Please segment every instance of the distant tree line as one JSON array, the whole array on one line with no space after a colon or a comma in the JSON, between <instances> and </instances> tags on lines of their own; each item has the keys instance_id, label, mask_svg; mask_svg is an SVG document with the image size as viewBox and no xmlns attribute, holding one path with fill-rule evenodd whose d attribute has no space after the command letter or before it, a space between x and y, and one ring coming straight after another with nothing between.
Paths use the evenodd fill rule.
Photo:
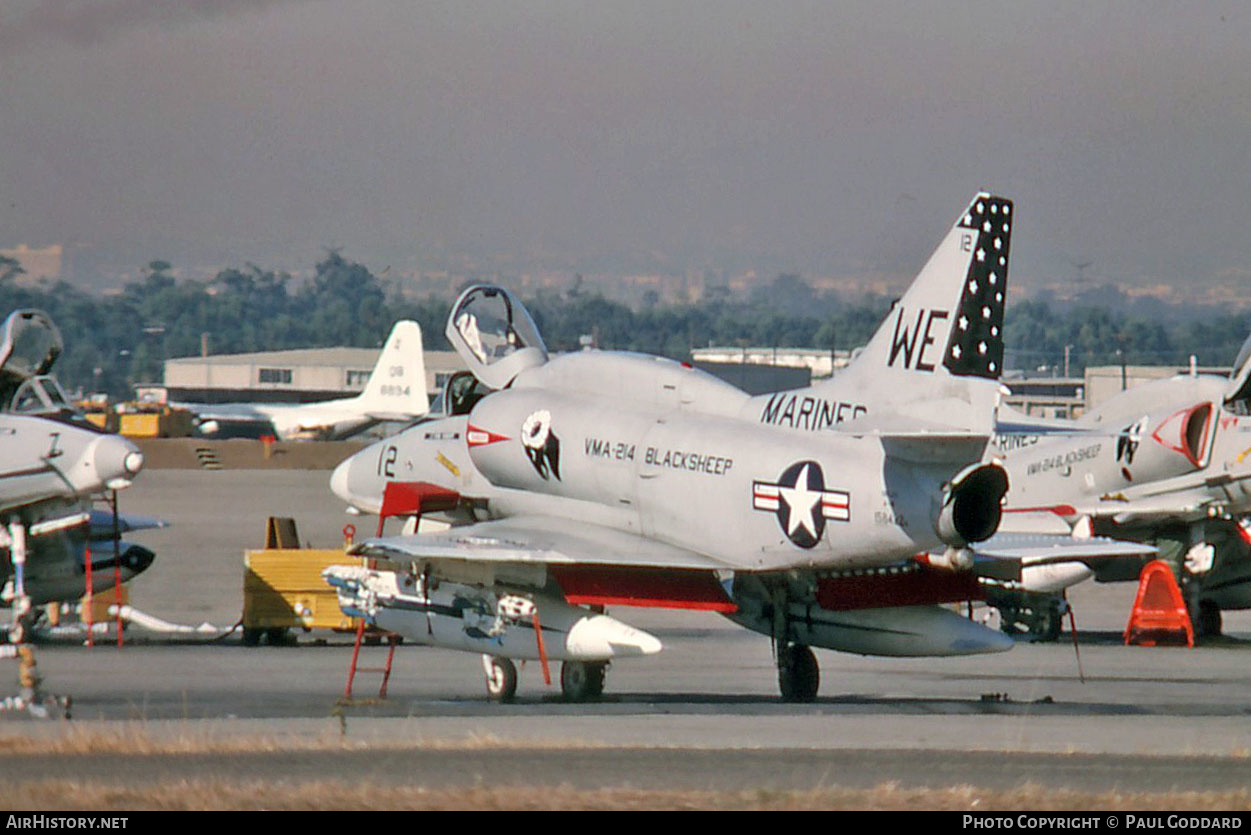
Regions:
<instances>
[{"instance_id":1,"label":"distant tree line","mask_svg":"<svg viewBox=\"0 0 1251 835\"><path fill-rule=\"evenodd\" d=\"M451 299L409 297L333 250L317 264L311 281L296 282L290 275L251 265L223 270L210 281L176 281L168 261L151 261L141 278L115 295L94 296L63 282L32 288L17 283L20 267L10 260L0 264L0 314L23 306L45 309L62 330L67 347L56 371L67 389L129 397L133 383L160 381L165 358L199 355L202 335L207 333L213 354L330 346L378 347L396 319L412 318L422 325L427 349L446 349L443 330ZM869 293L853 300L815 291L797 275L781 275L739 301L722 292L698 304L661 305L654 298L640 310L585 292L542 291L526 300L551 350L577 350L584 335L600 347L653 353L681 359L700 346L769 346L848 350L864 343L890 308L892 299ZM1010 303L1006 327L1009 368L1058 370L1069 345L1071 374L1080 374L1087 364L1185 364L1192 353L1204 365L1230 364L1251 327L1251 313L1216 312L1192 318L1140 314L1092 305L1062 306L1044 301Z\"/></svg>"}]
</instances>

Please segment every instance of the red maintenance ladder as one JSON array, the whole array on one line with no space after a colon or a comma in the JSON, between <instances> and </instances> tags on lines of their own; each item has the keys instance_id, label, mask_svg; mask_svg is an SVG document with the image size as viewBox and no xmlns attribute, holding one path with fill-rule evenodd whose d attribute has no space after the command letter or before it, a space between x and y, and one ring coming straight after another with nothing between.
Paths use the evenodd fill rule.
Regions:
<instances>
[{"instance_id":1,"label":"red maintenance ladder","mask_svg":"<svg viewBox=\"0 0 1251 835\"><path fill-rule=\"evenodd\" d=\"M418 526L423 513L453 509L459 502L459 493L425 482L389 482L385 487L382 504L378 517L376 536L381 538L386 518L396 516L413 516ZM360 667L358 663L361 646L365 639L365 623L363 617L358 623L343 699L350 702L353 698L352 692L354 680L357 672L381 673L382 677L378 699L386 699L388 682L392 670L394 651L401 637L392 632L384 634L388 644L388 652L384 667ZM376 562L372 559L364 559L365 568L374 568Z\"/></svg>"}]
</instances>

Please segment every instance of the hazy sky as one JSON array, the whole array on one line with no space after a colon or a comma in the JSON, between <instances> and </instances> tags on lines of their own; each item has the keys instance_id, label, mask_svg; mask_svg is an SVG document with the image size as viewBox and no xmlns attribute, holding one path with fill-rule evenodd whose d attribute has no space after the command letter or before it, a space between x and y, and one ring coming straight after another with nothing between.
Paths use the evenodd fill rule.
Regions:
<instances>
[{"instance_id":1,"label":"hazy sky","mask_svg":"<svg viewBox=\"0 0 1251 835\"><path fill-rule=\"evenodd\" d=\"M713 2L415 2L411 0L6 0L0 8L0 245L89 242L150 247L150 257L194 241L243 259L304 252L310 263L327 243L367 262L383 253L518 253L554 260L645 256L676 269L761 257L807 273L915 269L974 191L985 186L1018 201L1017 273L1076 274L1072 263L1092 261L1087 274L1114 281L1184 282L1192 276L1251 275L1251 7L1236 2Z\"/></svg>"}]
</instances>

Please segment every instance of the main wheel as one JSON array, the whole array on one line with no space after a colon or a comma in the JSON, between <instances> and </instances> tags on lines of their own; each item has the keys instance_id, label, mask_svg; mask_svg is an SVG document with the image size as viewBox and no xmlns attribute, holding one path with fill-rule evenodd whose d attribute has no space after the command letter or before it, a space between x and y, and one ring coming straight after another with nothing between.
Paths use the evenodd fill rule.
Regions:
<instances>
[{"instance_id":1,"label":"main wheel","mask_svg":"<svg viewBox=\"0 0 1251 835\"><path fill-rule=\"evenodd\" d=\"M516 667L509 658L490 656L483 655L483 661L487 693L491 700L503 703L511 702L515 697L518 681Z\"/></svg>"},{"instance_id":2,"label":"main wheel","mask_svg":"<svg viewBox=\"0 0 1251 835\"><path fill-rule=\"evenodd\" d=\"M1063 623L1063 613L1059 606L1047 606L1037 612L1036 620L1031 625L1030 633L1032 642L1041 643L1048 643L1057 641L1061 635Z\"/></svg>"},{"instance_id":3,"label":"main wheel","mask_svg":"<svg viewBox=\"0 0 1251 835\"><path fill-rule=\"evenodd\" d=\"M820 676L818 664L810 648L802 645L790 645L781 649L778 656L778 678L783 702L812 702L816 697L819 687Z\"/></svg>"},{"instance_id":4,"label":"main wheel","mask_svg":"<svg viewBox=\"0 0 1251 835\"><path fill-rule=\"evenodd\" d=\"M607 662L588 662L566 661L562 663L560 676L562 695L567 701L584 701L602 696Z\"/></svg>"},{"instance_id":5,"label":"main wheel","mask_svg":"<svg viewBox=\"0 0 1251 835\"><path fill-rule=\"evenodd\" d=\"M1197 636L1209 637L1222 635L1222 611L1214 602L1201 600L1199 604L1197 621L1194 625Z\"/></svg>"}]
</instances>

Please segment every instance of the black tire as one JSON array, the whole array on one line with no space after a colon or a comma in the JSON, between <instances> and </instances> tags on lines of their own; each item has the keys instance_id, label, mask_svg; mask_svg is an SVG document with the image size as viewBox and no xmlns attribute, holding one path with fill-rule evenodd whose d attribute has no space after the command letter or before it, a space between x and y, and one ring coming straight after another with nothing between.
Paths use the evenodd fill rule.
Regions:
<instances>
[{"instance_id":1,"label":"black tire","mask_svg":"<svg viewBox=\"0 0 1251 835\"><path fill-rule=\"evenodd\" d=\"M1221 635L1223 626L1221 609L1214 602L1200 600L1197 621L1194 625L1197 637L1212 637Z\"/></svg>"},{"instance_id":2,"label":"black tire","mask_svg":"<svg viewBox=\"0 0 1251 835\"><path fill-rule=\"evenodd\" d=\"M1000 616L1000 631L1006 634L1013 635L1018 635L1022 631L1018 625L1019 615L1018 611L1015 607L1009 606L996 607Z\"/></svg>"},{"instance_id":3,"label":"black tire","mask_svg":"<svg viewBox=\"0 0 1251 835\"><path fill-rule=\"evenodd\" d=\"M518 677L516 667L510 659L502 657L490 657L489 662L490 671L484 675L488 696L491 700L502 703L508 703L513 701L515 697L518 683Z\"/></svg>"},{"instance_id":4,"label":"black tire","mask_svg":"<svg viewBox=\"0 0 1251 835\"><path fill-rule=\"evenodd\" d=\"M271 646L283 646L288 644L288 629L284 627L269 628L265 632L265 640Z\"/></svg>"},{"instance_id":5,"label":"black tire","mask_svg":"<svg viewBox=\"0 0 1251 835\"><path fill-rule=\"evenodd\" d=\"M242 642L244 646L255 647L259 645L264 630L259 628L242 627Z\"/></svg>"},{"instance_id":6,"label":"black tire","mask_svg":"<svg viewBox=\"0 0 1251 835\"><path fill-rule=\"evenodd\" d=\"M587 662L567 661L562 663L560 679L563 698L568 701L579 702L598 698L603 692L606 669L606 662Z\"/></svg>"},{"instance_id":7,"label":"black tire","mask_svg":"<svg viewBox=\"0 0 1251 835\"><path fill-rule=\"evenodd\" d=\"M791 645L782 649L778 656L778 678L782 699L786 702L807 703L815 700L819 688L820 678L819 667L814 655L809 647L801 645Z\"/></svg>"},{"instance_id":8,"label":"black tire","mask_svg":"<svg viewBox=\"0 0 1251 835\"><path fill-rule=\"evenodd\" d=\"M1058 640L1062 632L1063 616L1058 607L1050 607L1039 611L1031 632L1031 641L1037 643L1052 643Z\"/></svg>"}]
</instances>

